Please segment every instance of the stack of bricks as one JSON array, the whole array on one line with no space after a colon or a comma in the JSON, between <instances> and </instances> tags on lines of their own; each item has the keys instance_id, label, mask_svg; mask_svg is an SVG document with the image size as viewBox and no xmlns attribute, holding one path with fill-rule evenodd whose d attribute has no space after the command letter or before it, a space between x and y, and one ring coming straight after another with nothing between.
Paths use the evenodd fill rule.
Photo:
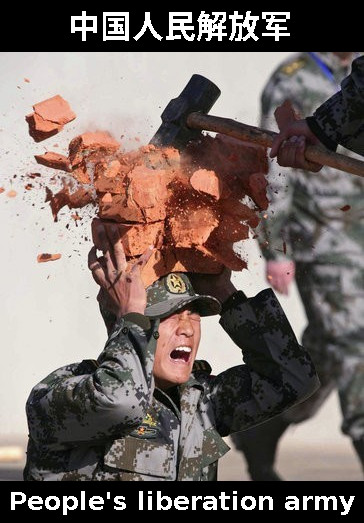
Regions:
<instances>
[{"instance_id":1,"label":"stack of bricks","mask_svg":"<svg viewBox=\"0 0 364 523\"><path fill-rule=\"evenodd\" d=\"M246 262L233 250L233 243L249 238L249 227L254 228L259 224L258 211L266 208L268 204L265 191L266 185L267 160L265 149L251 147L231 139L205 137L181 154L174 148L157 148L150 144L132 152L122 154L107 148L110 137L105 136L105 145L93 166L93 183L98 199L98 217L106 222L117 223L127 259L133 263L151 245L157 246L154 253L143 270L142 277L145 285L149 285L159 277L170 272L187 272L220 273L224 266L236 271L246 268ZM254 209L240 201L248 195ZM80 136L78 142L79 151L87 154ZM95 151L90 154L95 157Z\"/></svg>"},{"instance_id":2,"label":"stack of bricks","mask_svg":"<svg viewBox=\"0 0 364 523\"><path fill-rule=\"evenodd\" d=\"M158 148L150 144L131 152L120 152L120 144L106 132L84 133L70 142L68 157L63 157L63 168L80 186L74 193L69 190L72 184L67 185L55 196L49 190L46 198L50 201L55 219L60 208L66 204L71 208L80 207L92 201L98 205L98 217L106 223L117 223L127 259L132 263L152 244L157 248L143 270L142 277L146 286L165 274L174 271L212 273L220 273L224 266L237 271L246 267L246 262L234 252L233 243L249 238L249 228L255 228L259 222L258 212L268 207L265 175L268 169L266 152L264 148L249 145L223 136L211 137L202 137L200 141L191 143L183 153L173 148ZM48 167L60 168L60 162L48 153ZM36 160L47 165L46 154ZM250 204L241 203L244 197Z\"/></svg>"}]
</instances>

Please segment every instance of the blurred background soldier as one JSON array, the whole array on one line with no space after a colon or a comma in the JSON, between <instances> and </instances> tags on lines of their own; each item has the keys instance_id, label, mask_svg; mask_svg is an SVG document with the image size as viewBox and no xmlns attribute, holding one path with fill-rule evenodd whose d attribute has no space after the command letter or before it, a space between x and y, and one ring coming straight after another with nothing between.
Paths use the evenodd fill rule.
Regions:
<instances>
[{"instance_id":1,"label":"blurred background soldier","mask_svg":"<svg viewBox=\"0 0 364 523\"><path fill-rule=\"evenodd\" d=\"M255 480L281 480L273 468L279 439L290 424L301 422L313 416L334 388L338 389L343 418L342 431L350 437L361 462L364 467L364 206L364 179L325 166L318 174L301 170L284 169L272 161L269 176L270 198L271 204L263 220L259 238L260 247L266 260L266 275L271 287L286 295L294 278L306 312L308 324L303 334L303 343L313 358L322 386L309 400L264 424L232 436L237 449L244 453L251 478ZM277 130L274 115L275 108L288 99L303 117L312 114L316 108L340 88L340 83L350 72L351 62L360 53L346 52L313 52L296 54L273 73L262 94L262 127Z\"/></svg>"}]
</instances>

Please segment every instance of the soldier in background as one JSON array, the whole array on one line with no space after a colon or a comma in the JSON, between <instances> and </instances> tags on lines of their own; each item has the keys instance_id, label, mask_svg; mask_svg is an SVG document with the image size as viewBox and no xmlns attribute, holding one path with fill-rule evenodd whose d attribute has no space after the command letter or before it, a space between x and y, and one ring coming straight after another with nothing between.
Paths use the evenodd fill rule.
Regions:
<instances>
[{"instance_id":1,"label":"soldier in background","mask_svg":"<svg viewBox=\"0 0 364 523\"><path fill-rule=\"evenodd\" d=\"M107 310L109 338L98 360L86 360L57 369L33 388L27 403L29 434L27 462L23 478L29 480L216 480L218 459L229 449L222 437L265 420L304 399L317 390L318 382L310 357L298 344L291 328L272 290L267 288L252 299L235 290L227 270L218 276L194 275L194 289L187 274L172 273L159 279L145 291L140 274L152 251L145 253L130 271L127 266L118 227L111 228L108 235L101 221L94 228L104 255L98 259L95 248L90 251L89 266L102 291L99 298L102 311ZM200 341L200 317L220 313L221 325L244 352L245 365L236 366L212 377L208 362L195 361Z\"/></svg>"},{"instance_id":2,"label":"soldier in background","mask_svg":"<svg viewBox=\"0 0 364 523\"><path fill-rule=\"evenodd\" d=\"M312 144L320 143L332 150L336 150L338 143L359 154L364 155L364 56L360 56L353 61L352 72L341 82L341 89L318 107L312 116L307 116L306 119L295 121L284 127L272 144L271 157L277 156L278 163L282 166L287 166L309 170L317 172L322 166L307 161L304 156L305 143ZM341 55L348 53L335 53Z\"/></svg>"},{"instance_id":3,"label":"soldier in background","mask_svg":"<svg viewBox=\"0 0 364 523\"><path fill-rule=\"evenodd\" d=\"M268 422L253 429L233 436L234 444L244 453L252 480L279 480L274 465L278 441L289 425L301 422L313 416L334 388L338 389L343 418L342 431L350 437L361 462L364 467L364 206L364 179L324 166L318 175L302 170L285 170L272 161L269 174L270 206L263 219L259 239L261 250L266 262L266 276L271 286L280 293L287 294L294 277L306 312L308 322L301 342L310 351L321 382L321 388L307 401ZM274 110L288 99L302 116L311 115L316 108L339 89L341 81L349 74L351 62L357 53L312 52L298 54L288 60L273 73L262 94L262 127L275 130Z\"/></svg>"}]
</instances>

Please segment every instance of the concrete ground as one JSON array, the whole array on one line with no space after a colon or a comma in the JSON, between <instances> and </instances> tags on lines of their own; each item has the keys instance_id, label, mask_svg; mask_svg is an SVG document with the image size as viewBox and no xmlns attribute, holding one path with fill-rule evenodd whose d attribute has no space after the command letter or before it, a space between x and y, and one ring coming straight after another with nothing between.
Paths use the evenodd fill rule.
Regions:
<instances>
[{"instance_id":1,"label":"concrete ground","mask_svg":"<svg viewBox=\"0 0 364 523\"><path fill-rule=\"evenodd\" d=\"M359 464L351 448L349 443L347 447L329 446L323 453L322 449L309 445L298 447L289 444L284 448L283 439L279 456L277 468L282 478L288 481L359 481L363 479ZM219 480L234 481L245 481L249 480L244 459L241 454L234 450L229 452L220 462Z\"/></svg>"}]
</instances>

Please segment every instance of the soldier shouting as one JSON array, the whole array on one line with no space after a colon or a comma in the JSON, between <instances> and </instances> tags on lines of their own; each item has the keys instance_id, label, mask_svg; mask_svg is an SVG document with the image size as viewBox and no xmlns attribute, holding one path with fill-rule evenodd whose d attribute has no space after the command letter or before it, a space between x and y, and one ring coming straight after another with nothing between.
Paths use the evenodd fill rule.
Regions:
<instances>
[{"instance_id":1,"label":"soldier shouting","mask_svg":"<svg viewBox=\"0 0 364 523\"><path fill-rule=\"evenodd\" d=\"M117 226L106 229L99 220L94 226L104 255L98 258L95 249L90 250L89 265L95 280L100 286L99 301L108 325L109 337L97 361L89 360L65 366L53 372L33 388L27 403L29 434L27 461L24 476L26 480L216 480L218 459L229 450L222 437L260 422L303 400L317 389L318 380L310 358L304 349L298 345L292 330L273 292L267 289L251 299L234 287L227 271L218 276L193 276L194 287L186 273L173 273L159 279L145 290L139 273L150 257L152 250L148 250L132 268L128 268ZM213 376L208 362L196 361L201 332L200 317L221 313L220 324L243 351L245 363Z\"/></svg>"}]
</instances>

